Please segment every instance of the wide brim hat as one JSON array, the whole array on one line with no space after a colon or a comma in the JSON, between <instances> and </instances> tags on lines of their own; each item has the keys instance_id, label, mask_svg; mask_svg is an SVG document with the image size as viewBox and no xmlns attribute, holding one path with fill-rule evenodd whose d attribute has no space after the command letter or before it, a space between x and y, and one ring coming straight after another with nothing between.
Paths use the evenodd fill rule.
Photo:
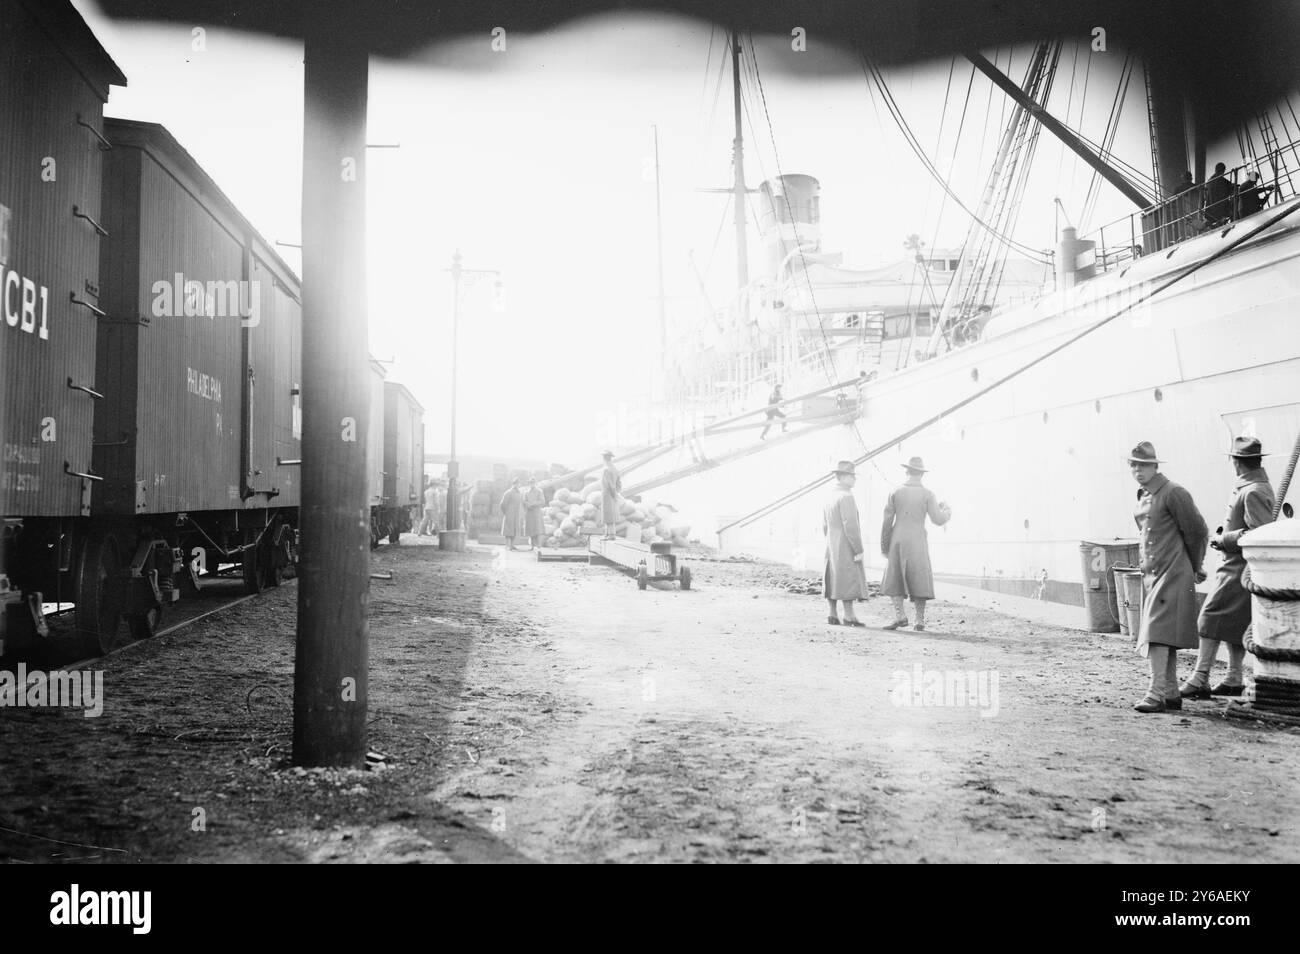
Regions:
<instances>
[{"instance_id":1,"label":"wide brim hat","mask_svg":"<svg viewBox=\"0 0 1300 954\"><path fill-rule=\"evenodd\" d=\"M917 456L912 456L907 463L899 464L904 468L911 471L915 471L924 473L929 471L924 465L922 457Z\"/></svg>"},{"instance_id":2,"label":"wide brim hat","mask_svg":"<svg viewBox=\"0 0 1300 954\"><path fill-rule=\"evenodd\" d=\"M1228 456L1235 458L1261 457L1265 456L1262 450L1262 443L1258 438L1244 437L1238 437L1233 440L1232 449L1228 452Z\"/></svg>"},{"instance_id":3,"label":"wide brim hat","mask_svg":"<svg viewBox=\"0 0 1300 954\"><path fill-rule=\"evenodd\" d=\"M611 451L607 450L602 453L602 457L607 460L614 459L615 455Z\"/></svg>"},{"instance_id":4,"label":"wide brim hat","mask_svg":"<svg viewBox=\"0 0 1300 954\"><path fill-rule=\"evenodd\" d=\"M850 460L840 460L836 467L831 473L838 474L842 473L856 476L855 463Z\"/></svg>"},{"instance_id":5,"label":"wide brim hat","mask_svg":"<svg viewBox=\"0 0 1300 954\"><path fill-rule=\"evenodd\" d=\"M1129 463L1163 463L1165 462L1157 457L1153 444L1148 441L1143 441L1136 445L1132 450L1128 458Z\"/></svg>"}]
</instances>

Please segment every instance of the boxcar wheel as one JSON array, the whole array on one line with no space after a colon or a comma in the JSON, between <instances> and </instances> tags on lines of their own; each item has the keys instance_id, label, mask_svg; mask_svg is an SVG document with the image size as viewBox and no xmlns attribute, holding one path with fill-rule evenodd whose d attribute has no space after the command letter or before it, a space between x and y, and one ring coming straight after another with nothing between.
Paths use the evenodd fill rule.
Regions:
<instances>
[{"instance_id":1,"label":"boxcar wheel","mask_svg":"<svg viewBox=\"0 0 1300 954\"><path fill-rule=\"evenodd\" d=\"M648 572L647 567L643 564L638 566L636 578L638 587L641 591L647 589L648 581Z\"/></svg>"},{"instance_id":2,"label":"boxcar wheel","mask_svg":"<svg viewBox=\"0 0 1300 954\"><path fill-rule=\"evenodd\" d=\"M106 653L121 643L119 638L123 601L120 576L121 563L116 538L111 534L94 533L88 539L80 555L77 571L74 617L82 650L89 653Z\"/></svg>"}]
</instances>

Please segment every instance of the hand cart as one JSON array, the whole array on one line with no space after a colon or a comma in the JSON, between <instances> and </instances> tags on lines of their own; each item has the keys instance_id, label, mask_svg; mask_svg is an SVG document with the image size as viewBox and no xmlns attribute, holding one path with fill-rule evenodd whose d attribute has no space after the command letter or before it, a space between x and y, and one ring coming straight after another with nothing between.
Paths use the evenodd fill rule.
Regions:
<instances>
[{"instance_id":1,"label":"hand cart","mask_svg":"<svg viewBox=\"0 0 1300 954\"><path fill-rule=\"evenodd\" d=\"M671 544L666 542L647 544L616 537L608 539L594 534L588 539L589 563L606 562L634 575L639 589L645 590L651 581L662 582L677 581L681 590L690 590L691 574L687 566L678 567L677 557L671 552Z\"/></svg>"}]
</instances>

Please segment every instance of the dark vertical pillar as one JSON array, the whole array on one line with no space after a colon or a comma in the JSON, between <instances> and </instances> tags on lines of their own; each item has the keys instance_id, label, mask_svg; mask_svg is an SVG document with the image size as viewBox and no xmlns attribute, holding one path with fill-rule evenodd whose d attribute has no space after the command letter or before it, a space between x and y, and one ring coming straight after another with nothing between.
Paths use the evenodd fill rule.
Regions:
<instances>
[{"instance_id":1,"label":"dark vertical pillar","mask_svg":"<svg viewBox=\"0 0 1300 954\"><path fill-rule=\"evenodd\" d=\"M1187 87L1177 67L1156 56L1147 64L1151 133L1157 165L1156 173L1163 197L1176 187L1185 171L1189 171L1188 132L1185 116L1184 91Z\"/></svg>"},{"instance_id":2,"label":"dark vertical pillar","mask_svg":"<svg viewBox=\"0 0 1300 954\"><path fill-rule=\"evenodd\" d=\"M366 453L370 419L366 295L365 212L365 144L368 56L348 27L348 6L338 3L316 17L317 31L306 38L304 56L305 111L303 185L303 400L301 541L295 664L293 762L302 765L358 766L364 763L368 678L368 607L369 545Z\"/></svg>"}]
</instances>

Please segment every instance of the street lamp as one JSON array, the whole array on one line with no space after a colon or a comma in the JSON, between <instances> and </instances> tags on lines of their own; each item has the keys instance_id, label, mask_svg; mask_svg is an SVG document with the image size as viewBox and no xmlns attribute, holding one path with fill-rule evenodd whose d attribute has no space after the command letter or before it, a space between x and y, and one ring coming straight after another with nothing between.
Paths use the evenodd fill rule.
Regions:
<instances>
[{"instance_id":1,"label":"street lamp","mask_svg":"<svg viewBox=\"0 0 1300 954\"><path fill-rule=\"evenodd\" d=\"M447 500L447 533L439 535L439 549L460 551L464 550L467 527L460 527L459 487L459 468L456 456L456 418L458 351L458 331L460 307L460 289L462 276L467 276L470 283L478 275L493 275L496 279L495 286L500 287L500 270L462 268L462 256L458 250L452 255L452 265L449 270L453 279L453 313L452 344L450 448L447 470L448 483Z\"/></svg>"}]
</instances>

